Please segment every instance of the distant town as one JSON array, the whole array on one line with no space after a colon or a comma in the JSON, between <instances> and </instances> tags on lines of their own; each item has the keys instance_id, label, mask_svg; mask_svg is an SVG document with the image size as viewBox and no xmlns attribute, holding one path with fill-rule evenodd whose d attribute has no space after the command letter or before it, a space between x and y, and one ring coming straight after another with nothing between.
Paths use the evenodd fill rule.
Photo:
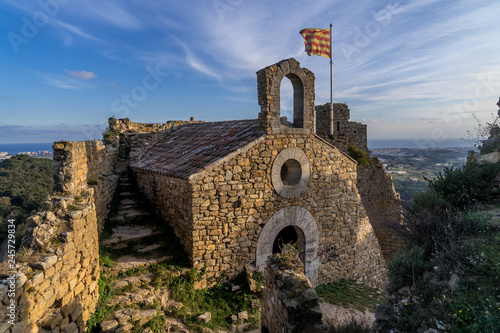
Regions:
<instances>
[{"instance_id":1,"label":"distant town","mask_svg":"<svg viewBox=\"0 0 500 333\"><path fill-rule=\"evenodd\" d=\"M28 151L24 152L20 152L16 155L26 155L31 157L40 158L47 158L52 159L53 157L53 153L49 151L45 150L46 151L40 151L32 152ZM8 154L8 152L0 152L0 161L8 159L15 155Z\"/></svg>"}]
</instances>

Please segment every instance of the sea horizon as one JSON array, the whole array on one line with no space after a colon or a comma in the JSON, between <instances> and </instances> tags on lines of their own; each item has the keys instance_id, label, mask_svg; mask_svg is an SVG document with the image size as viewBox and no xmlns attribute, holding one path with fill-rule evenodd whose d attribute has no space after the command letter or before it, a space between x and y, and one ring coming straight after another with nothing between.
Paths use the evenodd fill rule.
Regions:
<instances>
[{"instance_id":1,"label":"sea horizon","mask_svg":"<svg viewBox=\"0 0 500 333\"><path fill-rule=\"evenodd\" d=\"M437 139L439 140L430 139L426 138L406 139L372 139L368 138L368 148L371 149L403 148L421 149L434 148L469 148L473 149L474 145L466 140L459 138Z\"/></svg>"},{"instance_id":2,"label":"sea horizon","mask_svg":"<svg viewBox=\"0 0 500 333\"><path fill-rule=\"evenodd\" d=\"M458 138L451 139L442 140L424 139L368 139L368 148L371 149L400 148L412 148L414 149L419 148L423 149L428 148L444 148L467 147L473 148L473 144L465 140ZM53 142L47 142L43 143L0 143L0 153L6 152L10 155L16 155L22 152L28 152L47 151L52 152L52 146Z\"/></svg>"},{"instance_id":3,"label":"sea horizon","mask_svg":"<svg viewBox=\"0 0 500 333\"><path fill-rule=\"evenodd\" d=\"M16 155L22 152L31 152L46 151L53 152L52 146L54 142L47 142L43 143L0 143L0 153L6 152L10 155Z\"/></svg>"}]
</instances>

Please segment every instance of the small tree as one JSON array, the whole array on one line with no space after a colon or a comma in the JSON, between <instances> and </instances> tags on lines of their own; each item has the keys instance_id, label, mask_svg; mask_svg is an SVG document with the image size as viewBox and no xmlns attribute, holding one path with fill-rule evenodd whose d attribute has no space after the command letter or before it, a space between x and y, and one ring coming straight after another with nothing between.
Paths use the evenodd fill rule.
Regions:
<instances>
[{"instance_id":1,"label":"small tree","mask_svg":"<svg viewBox=\"0 0 500 333\"><path fill-rule=\"evenodd\" d=\"M111 128L112 124L116 121L116 118L113 116L108 118L108 126L104 131L102 134L103 136L103 140L102 140L104 144L110 144L112 143L111 138L120 134L118 131L113 131Z\"/></svg>"},{"instance_id":2,"label":"small tree","mask_svg":"<svg viewBox=\"0 0 500 333\"><path fill-rule=\"evenodd\" d=\"M484 124L473 114L474 119L476 120L477 124L473 131L467 130L467 141L471 142L474 146L474 147L478 148L481 154L487 154L496 151L500 146L500 120L499 116L495 116L491 114L493 120Z\"/></svg>"}]
</instances>

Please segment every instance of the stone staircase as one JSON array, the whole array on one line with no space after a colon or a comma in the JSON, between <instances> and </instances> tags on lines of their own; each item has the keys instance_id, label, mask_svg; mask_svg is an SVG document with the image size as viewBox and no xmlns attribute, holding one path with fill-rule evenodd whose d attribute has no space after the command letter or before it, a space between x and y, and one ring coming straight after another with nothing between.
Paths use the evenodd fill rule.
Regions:
<instances>
[{"instance_id":1,"label":"stone staircase","mask_svg":"<svg viewBox=\"0 0 500 333\"><path fill-rule=\"evenodd\" d=\"M106 314L92 332L195 332L174 315L181 310L190 314L190 309L186 309L182 303L172 299L170 290L155 278L159 263L176 266L169 274L174 279L188 276L191 269L182 265L183 261L180 255L172 255L172 247L180 247L180 244L173 245L173 234L164 221L156 215L152 206L138 191L128 175L126 161L115 167L115 172L119 174L118 195L114 200L100 240L101 258L101 280L106 282L105 288L109 288L109 295L101 306ZM232 319L235 324L229 328L229 332L245 332L249 326L245 319L241 319L234 315ZM215 332L208 328L202 328L202 333L227 333L216 328ZM209 317L197 316L202 323L210 320L210 312L202 314ZM111 258L111 263L102 260L105 255ZM252 331L252 333L260 332L260 329Z\"/></svg>"},{"instance_id":2,"label":"stone staircase","mask_svg":"<svg viewBox=\"0 0 500 333\"><path fill-rule=\"evenodd\" d=\"M148 266L170 260L170 256L162 254L163 243L161 220L156 216L150 204L138 194L133 184L128 177L126 163L117 165L116 171L120 175L118 189L119 196L106 223L111 232L109 237L101 241L101 247L106 252L113 253L117 256L115 265L111 267L101 267L101 273L103 277L112 279L111 286L113 296L105 302L107 307L112 307L112 313L105 318L100 324L101 332L129 332L133 331L154 332L151 328L142 326L158 317L163 316L162 320L157 320L161 325L161 332L192 332L179 320L170 316L171 310L182 307L182 304L171 299L169 290L163 287L157 288L152 283L152 273L148 271ZM140 274L141 268L146 273Z\"/></svg>"}]
</instances>

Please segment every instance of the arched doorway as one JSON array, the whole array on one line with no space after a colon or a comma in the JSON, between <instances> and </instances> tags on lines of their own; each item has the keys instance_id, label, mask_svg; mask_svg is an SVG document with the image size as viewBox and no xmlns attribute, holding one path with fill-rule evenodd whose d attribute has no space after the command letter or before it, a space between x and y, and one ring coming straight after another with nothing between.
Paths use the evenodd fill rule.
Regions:
<instances>
[{"instance_id":1,"label":"arched doorway","mask_svg":"<svg viewBox=\"0 0 500 333\"><path fill-rule=\"evenodd\" d=\"M304 234L301 229L295 226L287 226L280 231L276 237L273 246L272 254L281 253L282 248L287 244L291 244L297 247L300 253L300 258L303 264L305 263L305 241Z\"/></svg>"},{"instance_id":2,"label":"arched doorway","mask_svg":"<svg viewBox=\"0 0 500 333\"><path fill-rule=\"evenodd\" d=\"M304 264L304 271L313 286L315 287L318 273L319 261L317 255L319 244L319 233L318 228L313 216L304 207L294 206L290 206L282 209L273 214L260 233L257 246L256 257L256 265L259 269L264 270L266 264L267 258L272 255L276 245L280 243L280 238L284 241L292 241L296 239L298 245L301 252L301 260Z\"/></svg>"}]
</instances>

